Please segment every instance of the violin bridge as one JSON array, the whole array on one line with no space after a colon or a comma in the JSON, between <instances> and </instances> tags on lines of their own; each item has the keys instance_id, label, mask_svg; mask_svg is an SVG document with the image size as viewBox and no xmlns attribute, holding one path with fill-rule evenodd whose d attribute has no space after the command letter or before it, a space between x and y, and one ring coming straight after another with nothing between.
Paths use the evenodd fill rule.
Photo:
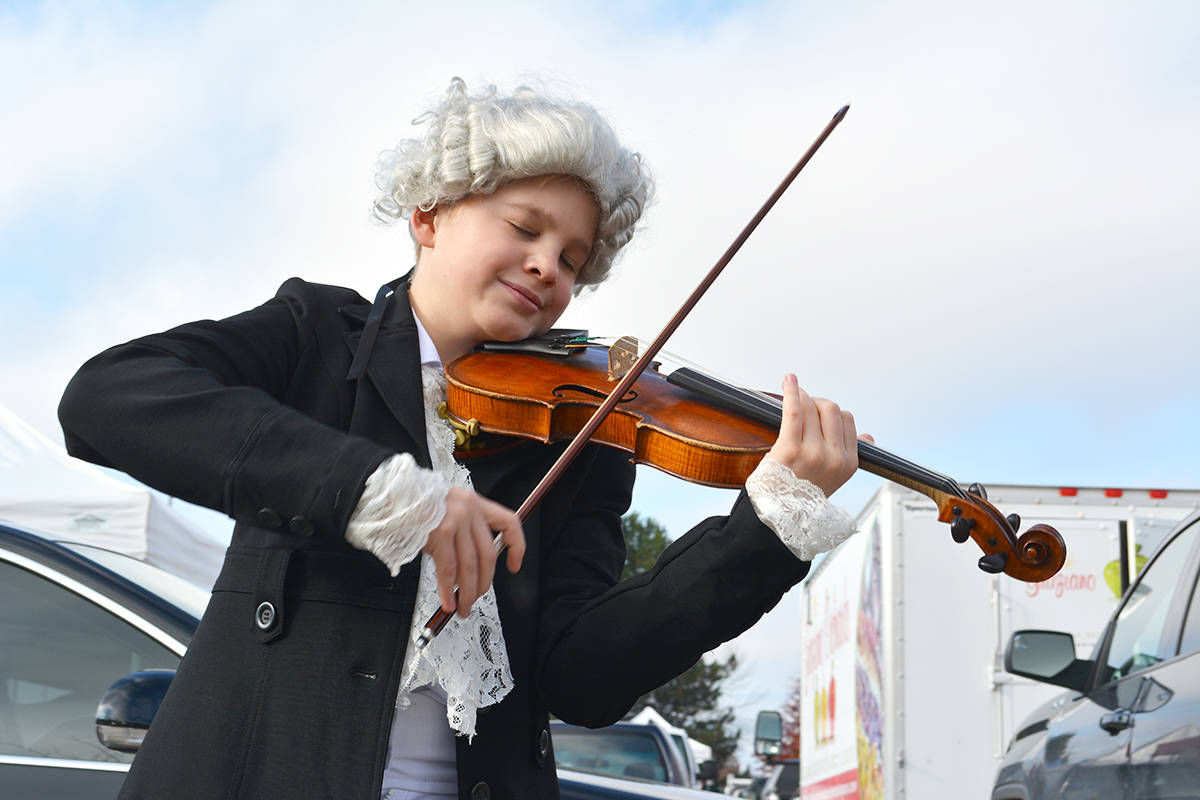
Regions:
<instances>
[{"instance_id":1,"label":"violin bridge","mask_svg":"<svg viewBox=\"0 0 1200 800\"><path fill-rule=\"evenodd\" d=\"M624 377L637 361L639 350L639 342L635 337L622 336L609 349L609 381L617 381Z\"/></svg>"},{"instance_id":2,"label":"violin bridge","mask_svg":"<svg viewBox=\"0 0 1200 800\"><path fill-rule=\"evenodd\" d=\"M449 413L447 403L444 401L438 404L437 412L438 416L447 421L453 430L455 438L455 447L469 450L472 449L473 439L479 436L480 430L480 424L478 420L473 418L465 421L460 420Z\"/></svg>"}]
</instances>

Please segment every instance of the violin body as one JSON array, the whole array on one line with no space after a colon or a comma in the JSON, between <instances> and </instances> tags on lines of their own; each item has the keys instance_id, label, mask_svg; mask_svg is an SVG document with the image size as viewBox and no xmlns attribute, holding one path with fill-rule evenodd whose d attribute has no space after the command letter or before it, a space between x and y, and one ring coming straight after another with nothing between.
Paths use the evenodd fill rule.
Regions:
<instances>
[{"instance_id":1,"label":"violin body","mask_svg":"<svg viewBox=\"0 0 1200 800\"><path fill-rule=\"evenodd\" d=\"M606 349L586 346L559 357L520 352L469 354L451 363L445 370L449 418L461 427L476 419L484 432L554 442L573 439L617 384L610 376ZM717 488L740 488L776 439L779 428L718 407L691 392L673 384L653 366L646 370L600 425L592 439L628 452L632 459L688 481Z\"/></svg>"},{"instance_id":2,"label":"violin body","mask_svg":"<svg viewBox=\"0 0 1200 800\"><path fill-rule=\"evenodd\" d=\"M628 452L633 460L699 484L723 488L740 488L778 436L781 410L775 400L732 387L706 376L697 385L694 371L688 369L687 388L674 382L682 370L665 377L653 363L627 389L589 438ZM589 345L554 356L519 351L470 353L446 366L447 396L446 418L458 429L555 442L575 438L620 383L611 373L608 349ZM925 494L937 503L940 520L949 524L955 542L973 540L983 553L978 566L989 574L1003 572L1021 581L1038 582L1051 578L1065 562L1066 547L1061 537L1050 525L1033 525L1018 537L1019 517L1003 515L987 501L985 490L974 484L966 491L952 479L861 440L857 443L860 468Z\"/></svg>"}]
</instances>

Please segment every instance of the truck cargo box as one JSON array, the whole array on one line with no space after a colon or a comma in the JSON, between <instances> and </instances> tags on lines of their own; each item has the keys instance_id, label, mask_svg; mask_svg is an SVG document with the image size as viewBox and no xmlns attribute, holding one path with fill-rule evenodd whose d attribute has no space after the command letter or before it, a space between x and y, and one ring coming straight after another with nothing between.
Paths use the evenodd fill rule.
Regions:
<instances>
[{"instance_id":1,"label":"truck cargo box","mask_svg":"<svg viewBox=\"0 0 1200 800\"><path fill-rule=\"evenodd\" d=\"M804 714L800 725L801 797L822 800L927 800L988 797L999 761L1018 721L1059 689L1012 676L1002 670L1002 650L1012 630L1044 627L1073 633L1080 653L1090 652L1127 583L1175 524L1200 505L1200 491L989 485L989 500L1003 513L1019 513L1022 527L1041 522L1057 527L1067 545L1067 561L1058 574L1043 583L1025 584L1003 575L986 575L976 566L980 553L972 543L955 544L931 499L890 482L882 486L858 516L859 532L822 561L803 584L801 679Z\"/></svg>"}]
</instances>

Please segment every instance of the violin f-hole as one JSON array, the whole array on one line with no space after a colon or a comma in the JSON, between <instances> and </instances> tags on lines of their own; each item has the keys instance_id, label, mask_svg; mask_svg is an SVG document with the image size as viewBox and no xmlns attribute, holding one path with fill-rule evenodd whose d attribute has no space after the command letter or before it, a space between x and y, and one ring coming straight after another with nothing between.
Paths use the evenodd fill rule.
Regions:
<instances>
[{"instance_id":1,"label":"violin f-hole","mask_svg":"<svg viewBox=\"0 0 1200 800\"><path fill-rule=\"evenodd\" d=\"M579 384L563 384L554 388L552 392L553 396L557 398L565 398L567 392L577 392L595 399L605 399L608 397L607 393L585 385ZM638 395L636 389L630 389L621 398L618 402L623 403L631 402L637 399Z\"/></svg>"}]
</instances>

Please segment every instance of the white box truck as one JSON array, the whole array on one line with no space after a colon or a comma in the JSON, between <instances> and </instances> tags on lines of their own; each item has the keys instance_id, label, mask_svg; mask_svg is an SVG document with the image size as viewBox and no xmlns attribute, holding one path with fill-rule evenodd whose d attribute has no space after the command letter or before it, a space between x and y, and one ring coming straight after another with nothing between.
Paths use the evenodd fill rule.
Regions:
<instances>
[{"instance_id":1,"label":"white box truck","mask_svg":"<svg viewBox=\"0 0 1200 800\"><path fill-rule=\"evenodd\" d=\"M930 499L910 489L886 482L858 516L859 532L824 559L803 584L800 753L802 798L806 800L955 800L988 797L1001 755L1021 718L1060 689L1011 676L1003 671L1003 649L1014 629L1045 628L1074 633L1079 653L1089 652L1129 580L1177 522L1200 506L1200 491L1020 486L988 486L989 501L1004 514L1017 513L1026 526L1044 522L1058 529L1068 547L1065 565L1052 579L1033 585L979 571L979 549L970 541L957 546Z\"/></svg>"}]
</instances>

